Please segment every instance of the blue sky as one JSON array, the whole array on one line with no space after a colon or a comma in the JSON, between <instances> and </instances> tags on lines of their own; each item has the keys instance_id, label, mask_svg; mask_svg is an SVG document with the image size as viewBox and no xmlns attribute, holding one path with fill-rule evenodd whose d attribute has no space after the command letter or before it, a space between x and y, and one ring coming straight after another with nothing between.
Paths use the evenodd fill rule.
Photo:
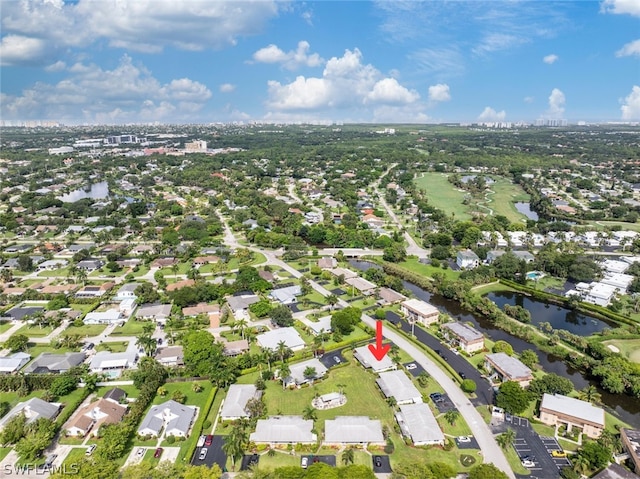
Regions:
<instances>
[{"instance_id":1,"label":"blue sky","mask_svg":"<svg viewBox=\"0 0 640 479\"><path fill-rule=\"evenodd\" d=\"M640 121L640 0L528 1L312 1L88 0L1 0L1 59L0 115L2 120L56 120L67 124L162 122L189 123L245 121L294 122L314 121L415 123L495 121L533 121L540 118L563 118L572 121Z\"/></svg>"}]
</instances>

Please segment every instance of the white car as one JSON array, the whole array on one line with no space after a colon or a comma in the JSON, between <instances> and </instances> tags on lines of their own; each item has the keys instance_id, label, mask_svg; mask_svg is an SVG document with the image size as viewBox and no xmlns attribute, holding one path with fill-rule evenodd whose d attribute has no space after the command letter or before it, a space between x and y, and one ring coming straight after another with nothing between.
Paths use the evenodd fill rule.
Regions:
<instances>
[{"instance_id":1,"label":"white car","mask_svg":"<svg viewBox=\"0 0 640 479\"><path fill-rule=\"evenodd\" d=\"M308 467L308 457L303 457L301 461L301 466L304 470L305 469Z\"/></svg>"},{"instance_id":2,"label":"white car","mask_svg":"<svg viewBox=\"0 0 640 479\"><path fill-rule=\"evenodd\" d=\"M530 468L535 467L535 463L533 461L529 460L525 460L523 461L522 462L522 466L526 468Z\"/></svg>"},{"instance_id":3,"label":"white car","mask_svg":"<svg viewBox=\"0 0 640 479\"><path fill-rule=\"evenodd\" d=\"M137 453L136 451L136 456L139 458L143 457L145 454L145 448L138 448Z\"/></svg>"},{"instance_id":4,"label":"white car","mask_svg":"<svg viewBox=\"0 0 640 479\"><path fill-rule=\"evenodd\" d=\"M97 446L96 444L91 444L87 449L85 453L86 456L88 456L92 455L93 451L95 450Z\"/></svg>"},{"instance_id":5,"label":"white car","mask_svg":"<svg viewBox=\"0 0 640 479\"><path fill-rule=\"evenodd\" d=\"M204 460L207 454L208 450L207 448L202 448L200 452L199 459L200 460Z\"/></svg>"},{"instance_id":6,"label":"white car","mask_svg":"<svg viewBox=\"0 0 640 479\"><path fill-rule=\"evenodd\" d=\"M412 364L408 364L406 367L407 370L412 370L417 368L417 365L414 363L410 363Z\"/></svg>"},{"instance_id":7,"label":"white car","mask_svg":"<svg viewBox=\"0 0 640 479\"><path fill-rule=\"evenodd\" d=\"M459 443L470 443L471 441L471 437L467 436L461 436L457 438Z\"/></svg>"}]
</instances>

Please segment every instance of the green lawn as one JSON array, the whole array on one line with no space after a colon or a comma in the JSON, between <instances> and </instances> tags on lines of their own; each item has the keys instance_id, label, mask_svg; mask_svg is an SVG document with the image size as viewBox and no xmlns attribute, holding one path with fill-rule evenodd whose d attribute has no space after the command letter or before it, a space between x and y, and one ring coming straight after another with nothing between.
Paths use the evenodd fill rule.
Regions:
<instances>
[{"instance_id":1,"label":"green lawn","mask_svg":"<svg viewBox=\"0 0 640 479\"><path fill-rule=\"evenodd\" d=\"M444 274L447 279L452 280L457 280L461 273L458 271L451 270L450 268L445 269L421 263L415 258L411 258L403 262L397 264L398 265L413 272L427 276L432 277L435 272L439 272Z\"/></svg>"},{"instance_id":2,"label":"green lawn","mask_svg":"<svg viewBox=\"0 0 640 479\"><path fill-rule=\"evenodd\" d=\"M131 385L119 385L118 388L126 392L128 398L135 398L139 395L139 390L135 386ZM103 386L105 387L99 387L95 393L98 397L102 397L110 390L114 388L111 386Z\"/></svg>"},{"instance_id":3,"label":"green lawn","mask_svg":"<svg viewBox=\"0 0 640 479\"><path fill-rule=\"evenodd\" d=\"M0 334L3 333L13 327L13 324L9 321L0 321Z\"/></svg>"},{"instance_id":4,"label":"green lawn","mask_svg":"<svg viewBox=\"0 0 640 479\"><path fill-rule=\"evenodd\" d=\"M2 461L9 453L12 449L11 447L0 447L0 461Z\"/></svg>"},{"instance_id":5,"label":"green lawn","mask_svg":"<svg viewBox=\"0 0 640 479\"><path fill-rule=\"evenodd\" d=\"M61 354L72 351L72 349L66 348L60 347L62 348L56 348L48 344L35 344L31 343L26 352L31 355L34 359L42 353L47 352L52 353Z\"/></svg>"},{"instance_id":6,"label":"green lawn","mask_svg":"<svg viewBox=\"0 0 640 479\"><path fill-rule=\"evenodd\" d=\"M466 192L458 190L455 186L448 181L446 174L438 173L429 172L418 174L417 178L414 180L418 188L425 190L429 203L449 215L455 215L455 220L465 220L471 218L467 206L462 204L465 196Z\"/></svg>"},{"instance_id":7,"label":"green lawn","mask_svg":"<svg viewBox=\"0 0 640 479\"><path fill-rule=\"evenodd\" d=\"M95 347L96 351L108 351L116 353L117 352L125 352L128 346L128 342L104 342L99 344Z\"/></svg>"},{"instance_id":8,"label":"green lawn","mask_svg":"<svg viewBox=\"0 0 640 479\"><path fill-rule=\"evenodd\" d=\"M67 456L63 463L68 469L72 464L77 464L81 459L86 457L86 447L80 447L78 448L72 448Z\"/></svg>"},{"instance_id":9,"label":"green lawn","mask_svg":"<svg viewBox=\"0 0 640 479\"><path fill-rule=\"evenodd\" d=\"M525 202L529 201L530 197L520 186L513 183L509 180L503 177L494 177L495 183L488 187L496 193L487 195L488 201L484 204L493 210L494 215L502 215L507 217L510 221L515 223L527 220L526 216L518 212L515 206L514 202Z\"/></svg>"},{"instance_id":10,"label":"green lawn","mask_svg":"<svg viewBox=\"0 0 640 479\"><path fill-rule=\"evenodd\" d=\"M68 277L69 271L69 267L63 267L65 268L61 268L53 270L48 270L42 271L37 274L38 277L59 277L64 278Z\"/></svg>"},{"instance_id":11,"label":"green lawn","mask_svg":"<svg viewBox=\"0 0 640 479\"><path fill-rule=\"evenodd\" d=\"M143 326L152 322L148 321L141 321L131 318L121 327L116 327L110 335L117 336L137 336L143 333Z\"/></svg>"},{"instance_id":12,"label":"green lawn","mask_svg":"<svg viewBox=\"0 0 640 479\"><path fill-rule=\"evenodd\" d=\"M522 466L521 460L513 447L509 447L505 452L506 457L512 469L516 474L525 475L530 475L531 471Z\"/></svg>"},{"instance_id":13,"label":"green lawn","mask_svg":"<svg viewBox=\"0 0 640 479\"><path fill-rule=\"evenodd\" d=\"M620 351L621 355L627 358L631 361L636 363L640 363L640 339L616 339L614 340L608 340L603 342L604 345L611 345L617 347Z\"/></svg>"},{"instance_id":14,"label":"green lawn","mask_svg":"<svg viewBox=\"0 0 640 479\"><path fill-rule=\"evenodd\" d=\"M90 325L84 325L79 327L71 325L65 329L64 334L69 335L78 335L84 337L91 337L100 335L106 328L106 325L102 324L94 324Z\"/></svg>"},{"instance_id":15,"label":"green lawn","mask_svg":"<svg viewBox=\"0 0 640 479\"><path fill-rule=\"evenodd\" d=\"M599 230L616 226L620 226L624 230L630 230L640 232L640 223L632 223L617 221L593 221L587 223L589 226Z\"/></svg>"},{"instance_id":16,"label":"green lawn","mask_svg":"<svg viewBox=\"0 0 640 479\"><path fill-rule=\"evenodd\" d=\"M54 329L53 327L49 326L42 327L35 325L26 324L13 334L21 334L25 335L29 337L44 337L49 335Z\"/></svg>"},{"instance_id":17,"label":"green lawn","mask_svg":"<svg viewBox=\"0 0 640 479\"><path fill-rule=\"evenodd\" d=\"M130 275L131 273L134 277L138 277L143 276L148 273L150 269L148 266L142 264L138 266L138 271L133 271L132 269Z\"/></svg>"}]
</instances>

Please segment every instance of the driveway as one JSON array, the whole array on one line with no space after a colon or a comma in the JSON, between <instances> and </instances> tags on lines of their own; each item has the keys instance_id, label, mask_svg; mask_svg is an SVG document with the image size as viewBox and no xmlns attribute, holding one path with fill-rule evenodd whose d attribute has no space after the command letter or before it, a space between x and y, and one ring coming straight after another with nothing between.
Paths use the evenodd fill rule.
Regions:
<instances>
[{"instance_id":1,"label":"driveway","mask_svg":"<svg viewBox=\"0 0 640 479\"><path fill-rule=\"evenodd\" d=\"M308 455L303 457L307 457L309 466L314 463L321 462L333 467L335 467L337 463L336 460L336 456L332 455Z\"/></svg>"},{"instance_id":2,"label":"driveway","mask_svg":"<svg viewBox=\"0 0 640 479\"><path fill-rule=\"evenodd\" d=\"M374 473L391 473L392 471L390 464L389 456L385 455L374 455L372 458L372 464ZM376 466L376 458L379 458L380 462L380 466Z\"/></svg>"},{"instance_id":3,"label":"driveway","mask_svg":"<svg viewBox=\"0 0 640 479\"><path fill-rule=\"evenodd\" d=\"M420 365L415 362L411 362L407 363L402 364L406 370L412 375L416 377L420 375L420 373L425 372L425 369Z\"/></svg>"},{"instance_id":4,"label":"driveway","mask_svg":"<svg viewBox=\"0 0 640 479\"><path fill-rule=\"evenodd\" d=\"M214 434L211 446L206 447L207 451L205 458L201 460L199 459L201 450L205 448L196 448L194 455L191 461L191 465L206 465L210 468L215 463L224 471L226 467L226 463L227 457L222 448L224 436Z\"/></svg>"},{"instance_id":5,"label":"driveway","mask_svg":"<svg viewBox=\"0 0 640 479\"><path fill-rule=\"evenodd\" d=\"M324 354L319 360L325 367L330 368L339 364L345 362L345 358L342 355L342 350L334 350L336 351L331 351Z\"/></svg>"}]
</instances>

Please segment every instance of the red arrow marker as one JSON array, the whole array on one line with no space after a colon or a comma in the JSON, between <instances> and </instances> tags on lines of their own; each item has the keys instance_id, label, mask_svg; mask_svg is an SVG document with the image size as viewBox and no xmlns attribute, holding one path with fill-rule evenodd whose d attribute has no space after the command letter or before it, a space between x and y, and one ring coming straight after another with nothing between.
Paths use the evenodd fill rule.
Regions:
<instances>
[{"instance_id":1,"label":"red arrow marker","mask_svg":"<svg viewBox=\"0 0 640 479\"><path fill-rule=\"evenodd\" d=\"M383 336L382 331L383 325L381 319L376 322L376 345L371 344L367 346L371 352L378 361L382 360L390 349L391 346L389 344L385 345L382 344Z\"/></svg>"}]
</instances>

